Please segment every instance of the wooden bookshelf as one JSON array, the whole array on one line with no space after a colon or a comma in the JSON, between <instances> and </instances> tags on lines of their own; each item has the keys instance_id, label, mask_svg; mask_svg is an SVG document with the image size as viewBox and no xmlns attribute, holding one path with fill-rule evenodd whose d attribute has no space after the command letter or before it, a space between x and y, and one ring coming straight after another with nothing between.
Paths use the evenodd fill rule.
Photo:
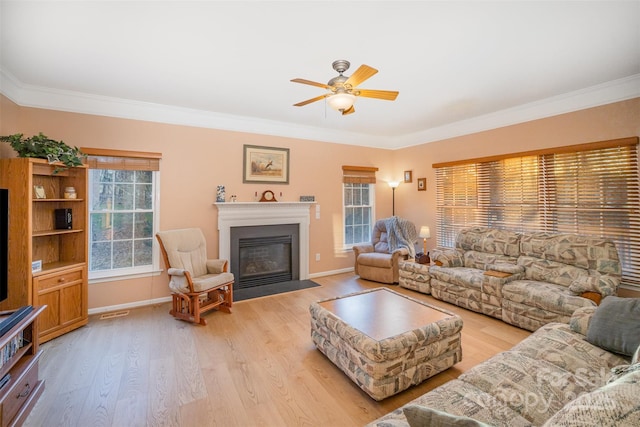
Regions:
<instances>
[{"instance_id":1,"label":"wooden bookshelf","mask_svg":"<svg viewBox=\"0 0 640 427\"><path fill-rule=\"evenodd\" d=\"M8 375L9 378L0 389L0 423L1 427L10 426L18 426L22 424L44 390L45 382L39 378L38 363L41 352L39 348L38 318L47 308L42 306L36 307L6 333L0 337L0 380ZM10 312L2 312L0 316L0 322L10 318ZM19 345L14 344L18 341Z\"/></svg>"},{"instance_id":2,"label":"wooden bookshelf","mask_svg":"<svg viewBox=\"0 0 640 427\"><path fill-rule=\"evenodd\" d=\"M61 164L49 164L46 160L30 158L0 159L0 188L9 188L9 281L8 298L0 304L0 310L16 309L27 305L48 307L39 318L40 341L44 342L88 323L88 291L87 268L88 246L88 211L87 207L88 185L88 170L86 166L75 167L60 171ZM55 209L72 209L72 229L56 229ZM65 187L75 187L76 198L65 198ZM41 271L32 271L33 261L41 261ZM38 198L35 191L36 185L43 190L45 198Z\"/></svg>"}]
</instances>

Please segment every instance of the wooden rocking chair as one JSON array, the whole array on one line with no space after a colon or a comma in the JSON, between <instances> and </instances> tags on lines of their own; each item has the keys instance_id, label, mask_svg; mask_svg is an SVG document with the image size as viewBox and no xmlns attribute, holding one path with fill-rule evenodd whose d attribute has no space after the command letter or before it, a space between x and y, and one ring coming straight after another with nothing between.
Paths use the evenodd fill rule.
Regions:
<instances>
[{"instance_id":1,"label":"wooden rocking chair","mask_svg":"<svg viewBox=\"0 0 640 427\"><path fill-rule=\"evenodd\" d=\"M199 324L206 325L206 320L200 315L213 309L219 310L231 313L233 297L233 287L234 277L232 273L228 272L228 261L217 259L207 260L205 238L200 228L191 228L159 232L156 234L170 281L169 286L172 291L172 307L170 314L179 319Z\"/></svg>"}]
</instances>

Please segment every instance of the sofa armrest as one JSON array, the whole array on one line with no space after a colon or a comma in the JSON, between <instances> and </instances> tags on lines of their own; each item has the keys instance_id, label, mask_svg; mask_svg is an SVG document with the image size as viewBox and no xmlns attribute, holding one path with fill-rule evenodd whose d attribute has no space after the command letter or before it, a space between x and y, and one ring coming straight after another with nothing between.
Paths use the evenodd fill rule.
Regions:
<instances>
[{"instance_id":1,"label":"sofa armrest","mask_svg":"<svg viewBox=\"0 0 640 427\"><path fill-rule=\"evenodd\" d=\"M572 331L579 333L586 336L590 321L597 307L582 307L574 311L570 320L569 324Z\"/></svg>"},{"instance_id":2,"label":"sofa armrest","mask_svg":"<svg viewBox=\"0 0 640 427\"><path fill-rule=\"evenodd\" d=\"M600 274L596 272L589 275L583 275L576 278L569 286L569 291L576 295L581 295L588 292L594 292L599 294L603 297L616 294L620 281L620 277L618 276L607 274Z\"/></svg>"},{"instance_id":3,"label":"sofa armrest","mask_svg":"<svg viewBox=\"0 0 640 427\"><path fill-rule=\"evenodd\" d=\"M444 267L464 267L464 261L462 251L452 248L445 248L439 247L431 250L431 259L438 265Z\"/></svg>"},{"instance_id":4,"label":"sofa armrest","mask_svg":"<svg viewBox=\"0 0 640 427\"><path fill-rule=\"evenodd\" d=\"M224 259L211 259L206 261L206 266L208 274L217 274L222 273L227 271L228 261Z\"/></svg>"}]
</instances>

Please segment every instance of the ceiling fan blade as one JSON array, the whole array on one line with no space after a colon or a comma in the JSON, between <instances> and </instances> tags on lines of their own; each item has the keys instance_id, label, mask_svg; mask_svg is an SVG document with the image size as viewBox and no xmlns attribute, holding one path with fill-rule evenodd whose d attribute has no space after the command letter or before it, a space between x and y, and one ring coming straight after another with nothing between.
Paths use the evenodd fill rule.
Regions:
<instances>
[{"instance_id":1,"label":"ceiling fan blade","mask_svg":"<svg viewBox=\"0 0 640 427\"><path fill-rule=\"evenodd\" d=\"M294 106L303 106L320 100L325 98L330 94L324 94L310 99L294 104Z\"/></svg>"},{"instance_id":2,"label":"ceiling fan blade","mask_svg":"<svg viewBox=\"0 0 640 427\"><path fill-rule=\"evenodd\" d=\"M347 109L342 111L342 115L346 115L351 114L355 112L355 109L353 105L351 107Z\"/></svg>"},{"instance_id":3,"label":"ceiling fan blade","mask_svg":"<svg viewBox=\"0 0 640 427\"><path fill-rule=\"evenodd\" d=\"M373 98L394 101L400 92L397 91L373 90L359 89L355 92L358 92L358 96Z\"/></svg>"},{"instance_id":4,"label":"ceiling fan blade","mask_svg":"<svg viewBox=\"0 0 640 427\"><path fill-rule=\"evenodd\" d=\"M378 70L363 64L344 82L345 86L350 84L353 89L369 78L376 74Z\"/></svg>"},{"instance_id":5,"label":"ceiling fan blade","mask_svg":"<svg viewBox=\"0 0 640 427\"><path fill-rule=\"evenodd\" d=\"M292 79L291 82L293 82L310 85L327 89L331 88L328 85L321 83L308 80L304 79L296 78L297 79Z\"/></svg>"}]
</instances>

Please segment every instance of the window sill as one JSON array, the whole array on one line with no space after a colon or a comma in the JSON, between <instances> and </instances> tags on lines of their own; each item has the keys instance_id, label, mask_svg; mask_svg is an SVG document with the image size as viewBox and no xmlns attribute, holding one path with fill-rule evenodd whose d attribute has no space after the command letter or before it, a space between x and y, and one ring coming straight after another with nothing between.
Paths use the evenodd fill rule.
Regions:
<instances>
[{"instance_id":1,"label":"window sill","mask_svg":"<svg viewBox=\"0 0 640 427\"><path fill-rule=\"evenodd\" d=\"M161 274L165 270L152 270L152 271L136 273L127 273L118 275L104 276L106 277L89 278L88 285L94 284L108 282L125 280L157 276Z\"/></svg>"}]
</instances>

